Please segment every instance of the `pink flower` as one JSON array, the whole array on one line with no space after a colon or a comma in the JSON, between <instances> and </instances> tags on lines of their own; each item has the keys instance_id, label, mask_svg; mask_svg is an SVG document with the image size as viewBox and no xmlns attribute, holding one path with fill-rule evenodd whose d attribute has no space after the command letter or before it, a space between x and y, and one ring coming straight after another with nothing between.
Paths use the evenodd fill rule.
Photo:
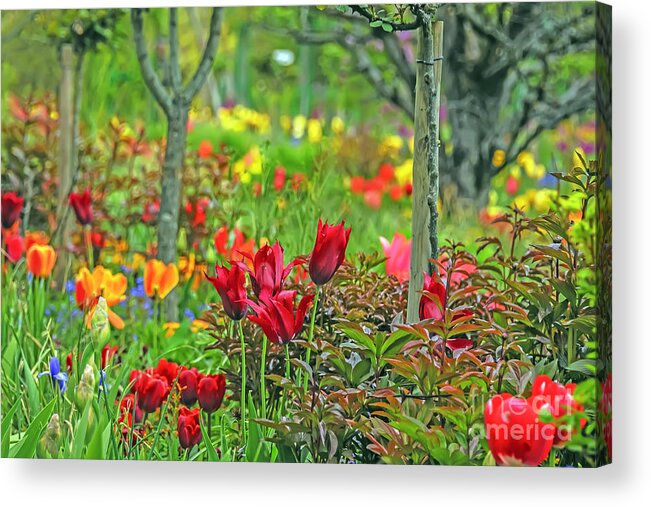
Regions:
<instances>
[{"instance_id":1,"label":"pink flower","mask_svg":"<svg viewBox=\"0 0 651 507\"><path fill-rule=\"evenodd\" d=\"M391 243L384 237L379 238L386 257L387 257L386 266L386 271L387 275L393 275L400 281L404 281L409 279L409 275L411 248L411 239L407 240L405 236L396 232Z\"/></svg>"}]
</instances>

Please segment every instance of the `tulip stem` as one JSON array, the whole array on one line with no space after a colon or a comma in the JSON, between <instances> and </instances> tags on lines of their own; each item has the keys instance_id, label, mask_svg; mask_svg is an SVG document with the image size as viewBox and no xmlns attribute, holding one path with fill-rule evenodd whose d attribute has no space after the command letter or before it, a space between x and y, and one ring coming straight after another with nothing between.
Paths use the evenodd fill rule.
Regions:
<instances>
[{"instance_id":1,"label":"tulip stem","mask_svg":"<svg viewBox=\"0 0 651 507\"><path fill-rule=\"evenodd\" d=\"M306 354L306 363L309 367L310 363L311 353L311 348L313 340L316 315L320 292L320 286L317 284L314 298L308 338L308 346ZM307 392L308 384L308 375L305 371L305 378L303 384L303 388L305 392Z\"/></svg>"},{"instance_id":2,"label":"tulip stem","mask_svg":"<svg viewBox=\"0 0 651 507\"><path fill-rule=\"evenodd\" d=\"M90 225L84 225L84 237L86 245L88 258L89 269L92 270L94 269L94 262L93 249L91 235Z\"/></svg>"},{"instance_id":3,"label":"tulip stem","mask_svg":"<svg viewBox=\"0 0 651 507\"><path fill-rule=\"evenodd\" d=\"M238 320L238 327L241 345L241 419L242 441L243 445L246 445L246 349L243 330L241 320Z\"/></svg>"},{"instance_id":4,"label":"tulip stem","mask_svg":"<svg viewBox=\"0 0 651 507\"><path fill-rule=\"evenodd\" d=\"M266 386L265 381L266 365L267 343L267 338L263 337L261 361L260 374L260 388L262 416L263 420L267 418L266 400Z\"/></svg>"},{"instance_id":5,"label":"tulip stem","mask_svg":"<svg viewBox=\"0 0 651 507\"><path fill-rule=\"evenodd\" d=\"M284 347L285 351L285 378L290 379L290 358L289 347L286 343ZM282 401L281 405L282 405L284 410L286 410L286 393L287 389L283 387Z\"/></svg>"}]
</instances>

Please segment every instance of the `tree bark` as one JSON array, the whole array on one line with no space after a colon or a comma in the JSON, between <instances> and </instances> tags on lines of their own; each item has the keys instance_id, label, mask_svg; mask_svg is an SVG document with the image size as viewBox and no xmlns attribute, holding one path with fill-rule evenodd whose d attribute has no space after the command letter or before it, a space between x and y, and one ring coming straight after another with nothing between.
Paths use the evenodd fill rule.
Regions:
<instances>
[{"instance_id":1,"label":"tree bark","mask_svg":"<svg viewBox=\"0 0 651 507\"><path fill-rule=\"evenodd\" d=\"M179 215L181 203L181 173L185 151L186 135L186 129L188 114L187 108L176 102L173 106L173 114L168 117L168 128L164 163L162 168L160 210L158 220L157 257L167 264L177 262L177 243L179 224ZM175 289L167 297L164 302L165 318L169 321L178 322L178 300Z\"/></svg>"}]
</instances>

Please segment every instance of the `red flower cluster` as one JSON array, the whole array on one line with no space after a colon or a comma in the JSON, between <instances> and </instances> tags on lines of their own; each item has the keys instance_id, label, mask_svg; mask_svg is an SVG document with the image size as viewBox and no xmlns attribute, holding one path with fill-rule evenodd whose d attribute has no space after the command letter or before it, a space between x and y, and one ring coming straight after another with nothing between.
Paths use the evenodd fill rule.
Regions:
<instances>
[{"instance_id":1,"label":"red flower cluster","mask_svg":"<svg viewBox=\"0 0 651 507\"><path fill-rule=\"evenodd\" d=\"M583 407L573 399L574 384L563 385L555 382L545 375L535 378L531 396L527 399L513 396L507 393L494 396L486 404L484 414L484 423L489 447L498 465L511 465L518 464L538 467L547 457L552 447L563 447L570 438L574 430L571 423L566 420L571 414L583 411ZM553 422L543 422L542 413L550 414L554 418ZM581 426L585 425L585 420L581 418Z\"/></svg>"},{"instance_id":2,"label":"red flower cluster","mask_svg":"<svg viewBox=\"0 0 651 507\"><path fill-rule=\"evenodd\" d=\"M187 202L184 208L191 226L194 227L199 227L205 225L206 221L206 210L210 203L209 199L205 197L201 197L194 202L190 201Z\"/></svg>"},{"instance_id":3,"label":"red flower cluster","mask_svg":"<svg viewBox=\"0 0 651 507\"><path fill-rule=\"evenodd\" d=\"M390 163L384 163L379 167L378 174L369 180L361 176L355 176L351 178L350 186L352 194L363 195L365 204L374 209L380 209L384 193L388 193L391 200L397 201L406 196L410 196L412 192L412 187L411 182L401 186L396 180L395 175L395 168Z\"/></svg>"},{"instance_id":4,"label":"red flower cluster","mask_svg":"<svg viewBox=\"0 0 651 507\"><path fill-rule=\"evenodd\" d=\"M184 406L179 409L177 427L180 446L188 450L201 441L200 418L200 409L210 415L221 407L225 395L226 385L226 377L222 374L204 375L195 368L188 368L162 358L156 368L149 368L144 371L133 370L129 378L132 385L132 393L124 397L120 403L121 416L119 423L129 428L132 422L132 413L135 409L135 423L141 422L144 413L153 413L161 407L169 395L172 387L176 381L180 392L180 403ZM199 408L190 409L198 400Z\"/></svg>"},{"instance_id":5,"label":"red flower cluster","mask_svg":"<svg viewBox=\"0 0 651 507\"><path fill-rule=\"evenodd\" d=\"M233 228L233 240L231 246L229 246L230 240L229 238L230 234L227 227L223 225L215 234L214 239L214 243L217 253L221 255L228 261L241 261L245 259L253 253L255 246L253 238L246 238L242 231L237 228Z\"/></svg>"},{"instance_id":6,"label":"red flower cluster","mask_svg":"<svg viewBox=\"0 0 651 507\"><path fill-rule=\"evenodd\" d=\"M145 203L142 215L143 222L146 224L153 224L157 221L158 215L160 211L160 200L156 199Z\"/></svg>"},{"instance_id":7,"label":"red flower cluster","mask_svg":"<svg viewBox=\"0 0 651 507\"><path fill-rule=\"evenodd\" d=\"M87 225L92 222L93 214L91 204L91 198L90 189L86 188L83 193L70 193L69 198L69 203L72 207L78 221L82 225Z\"/></svg>"}]
</instances>

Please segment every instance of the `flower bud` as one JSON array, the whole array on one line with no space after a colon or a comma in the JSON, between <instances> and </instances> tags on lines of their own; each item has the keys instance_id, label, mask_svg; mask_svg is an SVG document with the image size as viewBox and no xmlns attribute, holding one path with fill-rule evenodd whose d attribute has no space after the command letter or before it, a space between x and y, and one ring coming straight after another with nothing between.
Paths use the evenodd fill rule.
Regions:
<instances>
[{"instance_id":1,"label":"flower bud","mask_svg":"<svg viewBox=\"0 0 651 507\"><path fill-rule=\"evenodd\" d=\"M105 298L100 296L93 312L91 319L91 336L93 341L97 343L99 347L103 347L108 341L110 337L110 325L108 315L108 306Z\"/></svg>"},{"instance_id":2,"label":"flower bud","mask_svg":"<svg viewBox=\"0 0 651 507\"><path fill-rule=\"evenodd\" d=\"M95 393L95 376L93 367L89 364L87 364L82 375L78 386L75 393L75 404L81 412L93 398Z\"/></svg>"},{"instance_id":3,"label":"flower bud","mask_svg":"<svg viewBox=\"0 0 651 507\"><path fill-rule=\"evenodd\" d=\"M40 442L42 446L52 457L56 458L58 455L61 436L61 429L58 414L54 413L52 416L44 434Z\"/></svg>"}]
</instances>

